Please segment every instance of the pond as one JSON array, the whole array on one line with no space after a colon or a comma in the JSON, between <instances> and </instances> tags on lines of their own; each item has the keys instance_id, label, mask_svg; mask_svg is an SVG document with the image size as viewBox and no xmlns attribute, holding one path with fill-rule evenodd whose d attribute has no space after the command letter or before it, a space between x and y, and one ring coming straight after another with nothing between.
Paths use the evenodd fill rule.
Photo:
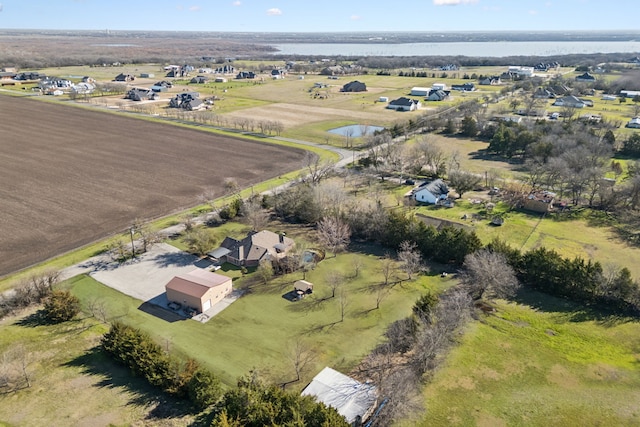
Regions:
<instances>
[{"instance_id":1,"label":"pond","mask_svg":"<svg viewBox=\"0 0 640 427\"><path fill-rule=\"evenodd\" d=\"M317 263L323 259L324 255L318 251L312 250L305 250L303 254L303 262L306 263Z\"/></svg>"},{"instance_id":2,"label":"pond","mask_svg":"<svg viewBox=\"0 0 640 427\"><path fill-rule=\"evenodd\" d=\"M355 125L342 126L342 127L331 129L327 132L344 136L356 137L360 137L366 135L371 135L376 131L380 131L384 129L384 127L376 126L355 124Z\"/></svg>"}]
</instances>

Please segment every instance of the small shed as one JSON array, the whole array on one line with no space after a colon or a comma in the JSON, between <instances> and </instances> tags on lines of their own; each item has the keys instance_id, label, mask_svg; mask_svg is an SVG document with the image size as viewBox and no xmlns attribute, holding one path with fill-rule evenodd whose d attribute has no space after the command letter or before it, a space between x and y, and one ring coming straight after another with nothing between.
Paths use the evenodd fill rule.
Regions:
<instances>
[{"instance_id":1,"label":"small shed","mask_svg":"<svg viewBox=\"0 0 640 427\"><path fill-rule=\"evenodd\" d=\"M294 284L294 291L300 295L309 294L313 293L313 283L309 282L305 280L297 280Z\"/></svg>"}]
</instances>

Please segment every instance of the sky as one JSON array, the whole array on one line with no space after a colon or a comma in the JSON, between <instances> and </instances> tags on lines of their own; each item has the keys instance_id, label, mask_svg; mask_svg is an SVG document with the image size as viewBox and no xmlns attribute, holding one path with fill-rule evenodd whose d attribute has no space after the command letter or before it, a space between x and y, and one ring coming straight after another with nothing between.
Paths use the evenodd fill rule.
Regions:
<instances>
[{"instance_id":1,"label":"sky","mask_svg":"<svg viewBox=\"0 0 640 427\"><path fill-rule=\"evenodd\" d=\"M453 31L561 31L584 30L639 30L632 19L625 19L625 11L636 13L639 0L364 0L75 0L0 0L0 29L133 30L261 32L294 32Z\"/></svg>"}]
</instances>

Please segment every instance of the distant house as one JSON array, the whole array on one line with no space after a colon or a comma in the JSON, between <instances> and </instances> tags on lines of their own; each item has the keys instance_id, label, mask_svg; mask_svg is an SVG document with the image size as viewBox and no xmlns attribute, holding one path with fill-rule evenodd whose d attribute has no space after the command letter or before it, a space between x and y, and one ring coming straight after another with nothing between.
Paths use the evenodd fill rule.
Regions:
<instances>
[{"instance_id":1,"label":"distant house","mask_svg":"<svg viewBox=\"0 0 640 427\"><path fill-rule=\"evenodd\" d=\"M10 71L4 71L0 72L0 80L13 80L17 73Z\"/></svg>"},{"instance_id":2,"label":"distant house","mask_svg":"<svg viewBox=\"0 0 640 427\"><path fill-rule=\"evenodd\" d=\"M587 72L586 72L581 75L577 76L576 75L575 81L578 82L595 82L596 80L596 78L594 76Z\"/></svg>"},{"instance_id":3,"label":"distant house","mask_svg":"<svg viewBox=\"0 0 640 427\"><path fill-rule=\"evenodd\" d=\"M23 81L36 80L42 79L46 77L44 74L40 74L39 72L22 72L15 75L14 79Z\"/></svg>"},{"instance_id":4,"label":"distant house","mask_svg":"<svg viewBox=\"0 0 640 427\"><path fill-rule=\"evenodd\" d=\"M410 92L411 97L412 96L417 96L424 97L428 96L428 95L431 90L431 88L421 87L413 87Z\"/></svg>"},{"instance_id":5,"label":"distant house","mask_svg":"<svg viewBox=\"0 0 640 427\"><path fill-rule=\"evenodd\" d=\"M156 82L151 88L152 91L157 92L164 92L168 91L169 88L172 88L173 84L168 81L164 80L162 81Z\"/></svg>"},{"instance_id":6,"label":"distant house","mask_svg":"<svg viewBox=\"0 0 640 427\"><path fill-rule=\"evenodd\" d=\"M199 98L199 92L182 92L177 94L171 99L169 103L169 107L174 108L179 108L190 111L198 110L207 106Z\"/></svg>"},{"instance_id":7,"label":"distant house","mask_svg":"<svg viewBox=\"0 0 640 427\"><path fill-rule=\"evenodd\" d=\"M175 78L180 77L180 74L181 72L179 68L171 68L168 72L165 77L170 78Z\"/></svg>"},{"instance_id":8,"label":"distant house","mask_svg":"<svg viewBox=\"0 0 640 427\"><path fill-rule=\"evenodd\" d=\"M234 74L236 71L235 67L229 64L226 64L213 70L214 74Z\"/></svg>"},{"instance_id":9,"label":"distant house","mask_svg":"<svg viewBox=\"0 0 640 427\"><path fill-rule=\"evenodd\" d=\"M205 312L232 292L232 279L226 276L208 271L203 269L196 269L188 273L176 276L165 285L167 301L177 303L185 307L189 307L194 309L199 313Z\"/></svg>"},{"instance_id":10,"label":"distant house","mask_svg":"<svg viewBox=\"0 0 640 427\"><path fill-rule=\"evenodd\" d=\"M127 91L125 95L125 99L129 99L133 101L152 100L156 99L157 94L153 90L144 88L134 88L128 91Z\"/></svg>"},{"instance_id":11,"label":"distant house","mask_svg":"<svg viewBox=\"0 0 640 427\"><path fill-rule=\"evenodd\" d=\"M334 408L341 415L346 418L347 422L354 426L361 426L371 417L377 405L378 397L378 391L376 387L369 383L362 383L331 368L325 367L303 390L301 394L304 396L313 396L316 400Z\"/></svg>"},{"instance_id":12,"label":"distant house","mask_svg":"<svg viewBox=\"0 0 640 427\"><path fill-rule=\"evenodd\" d=\"M446 184L441 179L437 179L430 182L426 182L422 184L413 192L412 197L418 202L432 204L437 204L442 201L447 199L449 190Z\"/></svg>"},{"instance_id":13,"label":"distant house","mask_svg":"<svg viewBox=\"0 0 640 427\"><path fill-rule=\"evenodd\" d=\"M451 92L437 89L432 89L429 93L426 99L428 101L442 101L448 98L450 93Z\"/></svg>"},{"instance_id":14,"label":"distant house","mask_svg":"<svg viewBox=\"0 0 640 427\"><path fill-rule=\"evenodd\" d=\"M214 82L219 83L223 83L227 82L227 78L226 77L218 76L219 77L215 77Z\"/></svg>"},{"instance_id":15,"label":"distant house","mask_svg":"<svg viewBox=\"0 0 640 427\"><path fill-rule=\"evenodd\" d=\"M524 198L521 208L540 213L545 213L551 211L553 208L553 204L556 194L548 191L536 191L538 192L533 192Z\"/></svg>"},{"instance_id":16,"label":"distant house","mask_svg":"<svg viewBox=\"0 0 640 427\"><path fill-rule=\"evenodd\" d=\"M621 96L623 96L627 98L633 98L637 96L640 96L640 91L622 90L620 92Z\"/></svg>"},{"instance_id":17,"label":"distant house","mask_svg":"<svg viewBox=\"0 0 640 427\"><path fill-rule=\"evenodd\" d=\"M357 81L353 81L351 82L346 84L342 87L341 92L363 92L367 90L366 85L367 84Z\"/></svg>"},{"instance_id":18,"label":"distant house","mask_svg":"<svg viewBox=\"0 0 640 427\"><path fill-rule=\"evenodd\" d=\"M421 105L420 101L411 99L404 97L403 97L390 101L386 108L391 109L398 111L413 111L419 109Z\"/></svg>"},{"instance_id":19,"label":"distant house","mask_svg":"<svg viewBox=\"0 0 640 427\"><path fill-rule=\"evenodd\" d=\"M273 69L270 74L273 79L281 79L285 77L287 73L287 71L283 69Z\"/></svg>"},{"instance_id":20,"label":"distant house","mask_svg":"<svg viewBox=\"0 0 640 427\"><path fill-rule=\"evenodd\" d=\"M254 72L250 71L242 71L238 73L235 78L238 79L254 79L256 76Z\"/></svg>"},{"instance_id":21,"label":"distant house","mask_svg":"<svg viewBox=\"0 0 640 427\"><path fill-rule=\"evenodd\" d=\"M472 83L466 83L462 84L453 84L451 87L452 90L460 91L464 91L466 92L475 90L475 85Z\"/></svg>"},{"instance_id":22,"label":"distant house","mask_svg":"<svg viewBox=\"0 0 640 427\"><path fill-rule=\"evenodd\" d=\"M194 77L190 80L190 83L197 84L203 84L208 82L208 77L199 75Z\"/></svg>"},{"instance_id":23,"label":"distant house","mask_svg":"<svg viewBox=\"0 0 640 427\"><path fill-rule=\"evenodd\" d=\"M640 117L635 117L631 119L626 125L627 128L640 128Z\"/></svg>"},{"instance_id":24,"label":"distant house","mask_svg":"<svg viewBox=\"0 0 640 427\"><path fill-rule=\"evenodd\" d=\"M71 90L73 93L78 94L89 94L93 93L95 89L95 85L91 83L87 82L81 82L76 84L72 85Z\"/></svg>"},{"instance_id":25,"label":"distant house","mask_svg":"<svg viewBox=\"0 0 640 427\"><path fill-rule=\"evenodd\" d=\"M120 73L114 79L114 81L119 82L130 82L135 80L135 78L134 76L130 74Z\"/></svg>"},{"instance_id":26,"label":"distant house","mask_svg":"<svg viewBox=\"0 0 640 427\"><path fill-rule=\"evenodd\" d=\"M499 76L489 76L483 78L479 80L479 84L482 85L500 85L502 82Z\"/></svg>"},{"instance_id":27,"label":"distant house","mask_svg":"<svg viewBox=\"0 0 640 427\"><path fill-rule=\"evenodd\" d=\"M432 90L443 90L443 91L448 89L447 85L444 83L436 83L432 84Z\"/></svg>"},{"instance_id":28,"label":"distant house","mask_svg":"<svg viewBox=\"0 0 640 427\"><path fill-rule=\"evenodd\" d=\"M294 247L295 243L292 239L287 237L283 234L279 234L266 230L259 231L261 232L252 231L243 240L237 240L227 236L223 241L220 247L208 253L209 257L220 262L228 262L237 266L257 266L263 260L275 260L283 257Z\"/></svg>"},{"instance_id":29,"label":"distant house","mask_svg":"<svg viewBox=\"0 0 640 427\"><path fill-rule=\"evenodd\" d=\"M548 87L549 90L557 96L561 96L570 95L572 91L573 90L569 87L563 84L553 84Z\"/></svg>"},{"instance_id":30,"label":"distant house","mask_svg":"<svg viewBox=\"0 0 640 427\"><path fill-rule=\"evenodd\" d=\"M563 97L555 99L557 100L552 104L555 106L565 107L582 108L586 106L585 102L573 95Z\"/></svg>"},{"instance_id":31,"label":"distant house","mask_svg":"<svg viewBox=\"0 0 640 427\"><path fill-rule=\"evenodd\" d=\"M554 93L547 89L540 87L539 87L534 91L533 96L533 98L538 99L552 99L556 97Z\"/></svg>"}]
</instances>

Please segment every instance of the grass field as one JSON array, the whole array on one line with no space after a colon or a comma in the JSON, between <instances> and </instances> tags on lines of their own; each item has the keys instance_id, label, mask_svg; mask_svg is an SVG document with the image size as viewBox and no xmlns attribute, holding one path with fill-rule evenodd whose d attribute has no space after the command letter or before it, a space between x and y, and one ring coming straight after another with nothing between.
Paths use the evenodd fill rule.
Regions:
<instances>
[{"instance_id":1,"label":"grass field","mask_svg":"<svg viewBox=\"0 0 640 427\"><path fill-rule=\"evenodd\" d=\"M640 424L640 325L636 322L581 310L564 301L533 293L522 296L531 306L501 302L497 303L497 312L469 325L458 346L452 350L444 364L424 390L426 414L415 420L398 424L404 426L602 426L635 426Z\"/></svg>"}]
</instances>

